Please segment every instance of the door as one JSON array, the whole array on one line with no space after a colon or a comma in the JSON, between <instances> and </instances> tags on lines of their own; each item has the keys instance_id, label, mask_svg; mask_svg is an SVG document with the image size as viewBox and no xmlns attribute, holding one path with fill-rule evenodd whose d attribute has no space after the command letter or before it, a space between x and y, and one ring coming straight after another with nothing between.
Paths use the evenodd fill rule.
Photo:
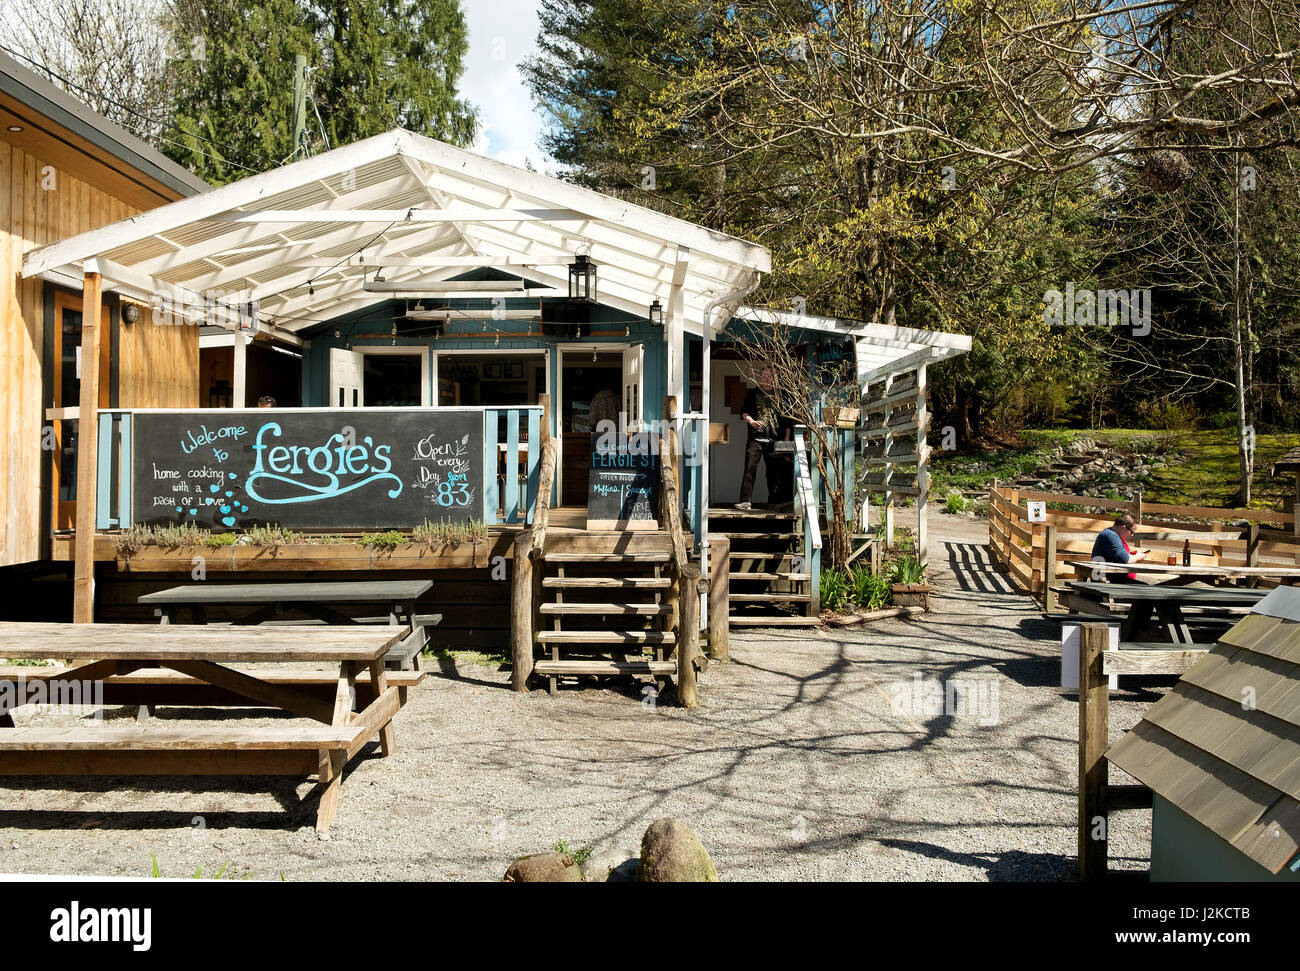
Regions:
<instances>
[{"instance_id":1,"label":"door","mask_svg":"<svg viewBox=\"0 0 1300 971\"><path fill-rule=\"evenodd\" d=\"M330 366L331 406L341 408L355 408L364 406L363 384L364 380L364 356L359 352L336 348L330 348Z\"/></svg>"},{"instance_id":2,"label":"door","mask_svg":"<svg viewBox=\"0 0 1300 971\"><path fill-rule=\"evenodd\" d=\"M80 404L80 382L83 364L81 351L83 304L81 295L61 292L55 293L55 314L53 340L52 409L78 409ZM74 529L76 517L78 418L55 418L51 423L54 441L53 529ZM106 304L101 311L101 331L99 343L99 381L98 408L111 407L110 365L112 316Z\"/></svg>"},{"instance_id":3,"label":"door","mask_svg":"<svg viewBox=\"0 0 1300 971\"><path fill-rule=\"evenodd\" d=\"M644 344L635 344L623 350L622 401L623 414L619 429L626 434L639 432L642 428L644 386L643 382L644 362Z\"/></svg>"}]
</instances>

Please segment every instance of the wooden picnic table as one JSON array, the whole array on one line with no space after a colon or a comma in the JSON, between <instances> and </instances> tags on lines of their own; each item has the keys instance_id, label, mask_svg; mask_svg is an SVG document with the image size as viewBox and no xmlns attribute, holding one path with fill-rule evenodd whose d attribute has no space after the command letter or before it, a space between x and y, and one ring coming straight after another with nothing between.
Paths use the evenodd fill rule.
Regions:
<instances>
[{"instance_id":1,"label":"wooden picnic table","mask_svg":"<svg viewBox=\"0 0 1300 971\"><path fill-rule=\"evenodd\" d=\"M195 624L207 624L207 607L218 605L248 605L256 607L251 612L232 621L236 626L274 623L288 611L297 610L325 624L354 625L363 622L327 605L368 604L387 612L389 624L408 627L408 634L392 650L385 662L391 667L404 670L414 665L414 659L427 642L425 627L440 624L441 614L416 616L415 606L418 599L432 588L432 580L391 580L387 581L303 581L236 583L195 583L183 584L140 596L138 603L154 606L162 625L175 623L180 611L188 609Z\"/></svg>"},{"instance_id":2,"label":"wooden picnic table","mask_svg":"<svg viewBox=\"0 0 1300 971\"><path fill-rule=\"evenodd\" d=\"M1123 564L1088 560L1073 560L1065 562L1081 580L1086 578L1099 579L1098 574L1106 575L1135 573L1140 577L1165 577L1157 582L1162 585L1180 585L1218 579L1234 579L1255 580L1269 578L1300 580L1300 567L1266 566L1193 565L1169 564L1151 560L1134 563Z\"/></svg>"},{"instance_id":3,"label":"wooden picnic table","mask_svg":"<svg viewBox=\"0 0 1300 971\"><path fill-rule=\"evenodd\" d=\"M316 726L161 728L147 724L123 728L98 725L70 728L0 726L0 776L63 775L257 775L317 776L320 795L316 828L326 832L337 813L344 765L376 736L384 757L396 750L392 719L402 704L398 686L389 684L382 659L409 631L401 625L333 628L329 631L275 627L229 628L161 625L21 623L0 623L0 656L12 658L65 658L78 665L51 676L62 684L92 686L136 676L144 669L160 668L264 706L320 723ZM230 663L267 661L337 663L337 673L324 672L323 683L333 682L332 698L305 689L304 683L286 683L229 667ZM167 678L136 678L135 689L160 704L171 702ZM369 691L363 695L356 690L362 672L369 672ZM42 668L32 667L30 678L43 681ZM81 691L75 697L94 701L94 693ZM29 676L9 673L3 680L10 682Z\"/></svg>"},{"instance_id":4,"label":"wooden picnic table","mask_svg":"<svg viewBox=\"0 0 1300 971\"><path fill-rule=\"evenodd\" d=\"M1170 642L1184 644L1194 643L1184 611L1188 608L1251 608L1267 594L1266 590L1230 587L1215 587L1200 585L1152 585L1137 583L1115 583L1091 581L1071 581L1068 586L1081 597L1102 606L1108 603L1127 604L1130 609L1121 624L1120 637L1121 642L1135 642L1134 634L1142 630L1155 614L1160 618L1161 625Z\"/></svg>"}]
</instances>

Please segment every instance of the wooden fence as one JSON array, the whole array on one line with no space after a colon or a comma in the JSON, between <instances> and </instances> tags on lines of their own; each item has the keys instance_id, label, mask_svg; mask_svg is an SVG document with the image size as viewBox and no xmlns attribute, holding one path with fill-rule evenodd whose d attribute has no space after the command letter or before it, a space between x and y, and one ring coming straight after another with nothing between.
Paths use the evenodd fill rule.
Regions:
<instances>
[{"instance_id":1,"label":"wooden fence","mask_svg":"<svg viewBox=\"0 0 1300 971\"><path fill-rule=\"evenodd\" d=\"M1121 512L1131 512L1139 523L1138 536L1143 547L1152 550L1151 562L1158 562L1171 553L1180 561L1185 542L1191 541L1192 564L1211 566L1300 566L1300 531L1297 514L1255 509L1198 507L1144 502L1140 495L1129 501L998 487L996 481L990 489L989 548L992 558L1020 588L1043 599L1049 609L1053 606L1051 584L1058 578L1075 578L1066 562L1089 559L1097 533L1108 527ZM1048 503L1045 522L1029 522L1028 502Z\"/></svg>"}]
</instances>

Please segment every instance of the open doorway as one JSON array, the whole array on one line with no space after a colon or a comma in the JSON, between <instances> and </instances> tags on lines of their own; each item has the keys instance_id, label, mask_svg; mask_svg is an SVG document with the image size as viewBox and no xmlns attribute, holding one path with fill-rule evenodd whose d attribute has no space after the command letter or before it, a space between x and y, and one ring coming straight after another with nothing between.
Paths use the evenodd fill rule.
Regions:
<instances>
[{"instance_id":1,"label":"open doorway","mask_svg":"<svg viewBox=\"0 0 1300 971\"><path fill-rule=\"evenodd\" d=\"M593 349L565 349L561 352L560 371L559 429L561 441L561 505L586 507L590 458L591 434L603 418L618 422L624 393L624 351L603 352Z\"/></svg>"}]
</instances>

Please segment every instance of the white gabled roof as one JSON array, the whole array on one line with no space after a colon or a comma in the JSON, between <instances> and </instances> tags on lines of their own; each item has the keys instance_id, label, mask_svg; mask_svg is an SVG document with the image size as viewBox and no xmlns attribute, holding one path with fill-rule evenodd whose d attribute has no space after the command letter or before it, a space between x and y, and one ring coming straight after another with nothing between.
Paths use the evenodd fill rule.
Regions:
<instances>
[{"instance_id":1,"label":"white gabled roof","mask_svg":"<svg viewBox=\"0 0 1300 971\"><path fill-rule=\"evenodd\" d=\"M211 298L251 291L263 318L291 331L392 297L365 291L362 284L382 266L385 282L438 281L480 266L496 266L567 293L567 265L582 251L599 265L599 302L641 316L656 298L671 312L677 306L686 331L701 334L707 315L722 315L771 268L767 248L540 174L520 169L398 128L28 252L22 275L66 279L98 270L110 287L145 298L170 289Z\"/></svg>"},{"instance_id":2,"label":"white gabled roof","mask_svg":"<svg viewBox=\"0 0 1300 971\"><path fill-rule=\"evenodd\" d=\"M774 324L833 334L856 340L859 383L863 385L880 380L891 373L902 373L916 368L919 364L936 362L968 352L972 346L971 336L941 331L931 331L764 308L741 307L735 313L734 318L764 324Z\"/></svg>"}]
</instances>

